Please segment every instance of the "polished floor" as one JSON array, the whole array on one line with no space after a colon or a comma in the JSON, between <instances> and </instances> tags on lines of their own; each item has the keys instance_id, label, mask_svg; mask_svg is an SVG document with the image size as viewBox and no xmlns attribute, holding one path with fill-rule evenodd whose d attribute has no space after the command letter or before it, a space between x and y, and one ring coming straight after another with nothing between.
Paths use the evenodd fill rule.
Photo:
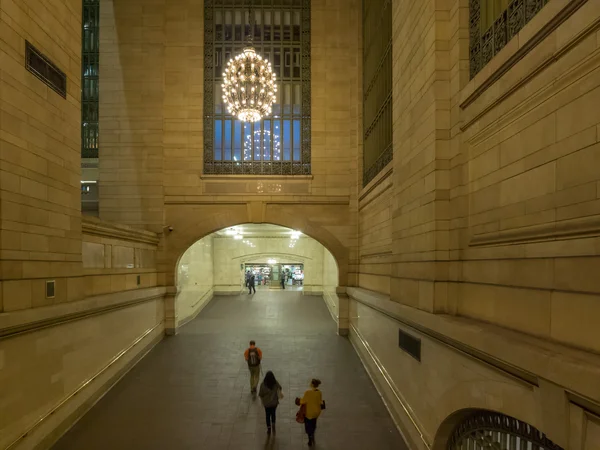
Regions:
<instances>
[{"instance_id":1,"label":"polished floor","mask_svg":"<svg viewBox=\"0 0 600 450\"><path fill-rule=\"evenodd\" d=\"M318 422L316 449L328 450L402 450L407 448L348 340L336 335L335 326L322 299L295 292L261 291L254 296L216 297L196 319L185 326L179 335L162 341L54 446L54 450L75 450L167 449L241 450L270 449L291 450L307 448L303 427L295 422L296 407L292 401L305 390L312 376L320 378L327 407ZM250 395L248 370L242 355L250 339L255 339L264 353L263 370L273 370L283 388L285 396L277 411L277 434L269 438L266 434L263 407Z\"/></svg>"}]
</instances>

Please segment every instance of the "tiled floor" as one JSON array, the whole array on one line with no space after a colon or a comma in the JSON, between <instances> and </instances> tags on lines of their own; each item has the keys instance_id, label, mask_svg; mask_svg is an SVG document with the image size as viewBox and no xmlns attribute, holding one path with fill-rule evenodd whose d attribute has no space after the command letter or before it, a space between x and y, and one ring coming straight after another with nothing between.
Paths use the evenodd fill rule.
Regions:
<instances>
[{"instance_id":1,"label":"tiled floor","mask_svg":"<svg viewBox=\"0 0 600 450\"><path fill-rule=\"evenodd\" d=\"M303 393L312 377L320 377L327 406L318 423L316 448L324 450L405 450L405 445L348 340L335 334L335 326L322 299L294 292L262 291L253 296L218 297L192 322L185 326L177 337L165 339L123 379L55 445L54 450L81 449L89 450L160 449L251 450L258 449L287 450L308 448L302 426L296 423L294 398ZM242 355L250 339L255 339L264 353L263 370L273 370L284 390L285 397L277 411L278 434L268 439L265 432L264 413L259 400L250 396L248 371Z\"/></svg>"}]
</instances>

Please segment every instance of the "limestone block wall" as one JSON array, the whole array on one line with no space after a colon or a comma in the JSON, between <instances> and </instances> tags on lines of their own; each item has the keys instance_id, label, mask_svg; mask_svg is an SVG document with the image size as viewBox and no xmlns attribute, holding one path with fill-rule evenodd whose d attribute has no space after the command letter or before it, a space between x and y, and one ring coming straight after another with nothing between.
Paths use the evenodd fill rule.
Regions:
<instances>
[{"instance_id":1,"label":"limestone block wall","mask_svg":"<svg viewBox=\"0 0 600 450\"><path fill-rule=\"evenodd\" d=\"M472 407L499 411L532 423L565 448L592 448L599 445L596 433L600 403L599 393L586 390L599 372L598 340L600 293L597 288L598 232L595 224L600 213L598 190L598 110L597 106L600 11L598 2L551 0L472 81L469 77L469 2L456 1L444 2L406 0L394 3L394 162L359 193L359 286L372 292L376 309L351 301L351 335L367 365L372 364L373 373L384 374L379 387L398 408L400 420L416 446L444 448L436 434L446 426L444 414ZM423 341L423 360L419 363L398 348L398 328L407 330ZM519 378L505 385L513 393L496 391L494 371L487 373L488 362ZM447 350L447 337L456 338L456 348L474 347L483 353L468 362L454 350ZM465 379L474 387L470 393L456 397ZM439 337L445 343L436 349L428 337ZM388 312L395 311L401 322L389 322ZM474 333L455 333L450 323Z\"/></svg>"},{"instance_id":2,"label":"limestone block wall","mask_svg":"<svg viewBox=\"0 0 600 450\"><path fill-rule=\"evenodd\" d=\"M2 31L0 42L0 188L0 311L13 311L81 299L83 287L81 283L81 222L79 209L80 185L80 141L81 5L66 1L56 1L52 5L40 0L25 3L12 0L6 0L0 4L0 27ZM66 99L48 87L25 68L25 50L27 40L65 73L67 78ZM56 280L56 294L54 299L45 298L45 280Z\"/></svg>"},{"instance_id":3,"label":"limestone block wall","mask_svg":"<svg viewBox=\"0 0 600 450\"><path fill-rule=\"evenodd\" d=\"M157 257L159 240L156 234L148 231L134 229L128 226L108 223L95 218L83 216L83 237L82 246L85 295L90 296L157 286Z\"/></svg>"},{"instance_id":4,"label":"limestone block wall","mask_svg":"<svg viewBox=\"0 0 600 450\"><path fill-rule=\"evenodd\" d=\"M459 95L461 142L460 151L452 160L453 182L451 186L451 201L453 205L452 256L462 260L456 295L456 314L489 322L596 352L600 351L598 328L600 324L600 286L596 276L600 262L598 247L600 208L600 146L598 134L600 119L597 106L600 93L600 52L598 37L600 26L600 3L587 1L572 13L572 2L556 0L549 3L508 47L486 68L465 86ZM503 69L511 56L519 61L496 82L485 89L490 78ZM523 53L524 44L542 33L547 34L532 51ZM545 31L544 27L552 19L560 22L558 27Z\"/></svg>"}]
</instances>

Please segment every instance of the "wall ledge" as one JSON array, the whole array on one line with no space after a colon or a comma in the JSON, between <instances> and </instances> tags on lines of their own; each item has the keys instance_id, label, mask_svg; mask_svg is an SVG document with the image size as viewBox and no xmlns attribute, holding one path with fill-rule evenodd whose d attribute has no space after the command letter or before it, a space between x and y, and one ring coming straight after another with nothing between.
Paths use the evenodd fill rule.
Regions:
<instances>
[{"instance_id":1,"label":"wall ledge","mask_svg":"<svg viewBox=\"0 0 600 450\"><path fill-rule=\"evenodd\" d=\"M462 354L533 387L543 378L563 387L568 391L581 396L600 407L600 386L597 382L600 372L600 355L566 346L493 325L465 318L439 314L432 314L391 301L388 296L370 291L362 288L348 287L347 292L351 299L372 308L423 335L445 345Z\"/></svg>"},{"instance_id":2,"label":"wall ledge","mask_svg":"<svg viewBox=\"0 0 600 450\"><path fill-rule=\"evenodd\" d=\"M59 325L64 323L87 318L91 316L110 312L160 298L164 296L166 291L165 287L152 287L90 297L83 300L44 307L22 310L0 314L0 339L2 339Z\"/></svg>"},{"instance_id":3,"label":"wall ledge","mask_svg":"<svg viewBox=\"0 0 600 450\"><path fill-rule=\"evenodd\" d=\"M600 236L600 215L579 218L547 223L526 227L474 235L470 241L469 245L473 247L479 246L500 245L505 245L528 242L540 242Z\"/></svg>"},{"instance_id":4,"label":"wall ledge","mask_svg":"<svg viewBox=\"0 0 600 450\"><path fill-rule=\"evenodd\" d=\"M96 218L88 216L82 216L82 230L83 234L105 237L133 242L138 242L157 246L159 242L159 236L155 233L148 231L134 228L124 225L102 221Z\"/></svg>"}]
</instances>

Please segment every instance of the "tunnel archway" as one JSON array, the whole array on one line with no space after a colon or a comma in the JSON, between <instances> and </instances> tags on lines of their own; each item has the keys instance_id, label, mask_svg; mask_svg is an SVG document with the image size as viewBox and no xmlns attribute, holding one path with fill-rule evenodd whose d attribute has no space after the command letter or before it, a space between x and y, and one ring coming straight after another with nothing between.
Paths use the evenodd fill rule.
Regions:
<instances>
[{"instance_id":1,"label":"tunnel archway","mask_svg":"<svg viewBox=\"0 0 600 450\"><path fill-rule=\"evenodd\" d=\"M174 271L174 307L177 312L177 326L181 326L193 319L215 295L239 295L245 290L244 281L244 274L248 267L261 263L268 272L266 263L271 261L273 266L280 266L286 271L286 282L284 287L289 285L288 290L302 291L303 295L322 296L333 318L337 320L339 309L337 290L340 278L338 262L333 254L319 241L298 231L272 224L243 224L213 232L196 241L183 251L177 261ZM257 275L261 282L260 288L278 289L280 287L269 281L271 276L261 270Z\"/></svg>"},{"instance_id":2,"label":"tunnel archway","mask_svg":"<svg viewBox=\"0 0 600 450\"><path fill-rule=\"evenodd\" d=\"M274 225L300 231L305 235L315 239L331 252L335 259L338 267L338 286L348 286L349 260L349 250L342 237L336 233L340 226L336 223L345 220L333 207L323 213L321 218L323 223L314 222L312 215L309 211L303 211L299 205L293 214L283 207L271 206L258 213L252 206L241 202L234 203L225 212L221 206L211 207L204 205L185 211L174 209L168 214L172 217L173 231L165 234L165 250L164 257L166 286L174 286L175 282L173 274L179 259L188 248L201 239L220 230L247 224L257 224ZM194 216L199 214L199 220L190 220L190 216Z\"/></svg>"}]
</instances>

